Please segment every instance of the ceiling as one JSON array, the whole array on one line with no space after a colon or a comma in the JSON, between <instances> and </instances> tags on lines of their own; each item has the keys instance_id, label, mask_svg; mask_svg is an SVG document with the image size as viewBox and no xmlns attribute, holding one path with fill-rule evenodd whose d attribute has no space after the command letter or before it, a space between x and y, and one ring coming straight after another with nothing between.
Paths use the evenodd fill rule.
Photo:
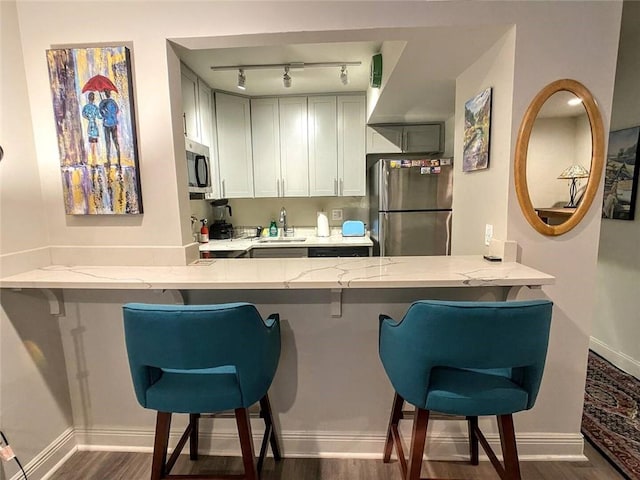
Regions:
<instances>
[{"instance_id":1,"label":"ceiling","mask_svg":"<svg viewBox=\"0 0 640 480\"><path fill-rule=\"evenodd\" d=\"M171 43L180 59L212 88L252 96L355 92L366 92L368 87L371 55L383 52L383 86L370 92L379 97L367 123L443 121L453 116L455 107L455 79L470 66L498 40L511 26L505 25L477 27L442 27L320 32L298 32L277 34L183 39L172 39ZM345 87L339 80L340 67L291 69L292 84L290 88L284 88L282 80L284 68L246 70L246 91L237 89L238 70L214 71L209 67L215 66L304 62L359 62L361 66L348 66L349 84Z\"/></svg>"}]
</instances>

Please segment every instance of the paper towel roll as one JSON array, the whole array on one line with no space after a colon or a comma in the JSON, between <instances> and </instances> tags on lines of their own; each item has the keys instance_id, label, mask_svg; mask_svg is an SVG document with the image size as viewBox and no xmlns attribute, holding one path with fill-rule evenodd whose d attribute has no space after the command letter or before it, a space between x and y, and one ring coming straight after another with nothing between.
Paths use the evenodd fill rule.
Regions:
<instances>
[{"instance_id":1,"label":"paper towel roll","mask_svg":"<svg viewBox=\"0 0 640 480\"><path fill-rule=\"evenodd\" d=\"M322 211L317 213L317 237L330 237L330 232L328 218L326 212Z\"/></svg>"}]
</instances>

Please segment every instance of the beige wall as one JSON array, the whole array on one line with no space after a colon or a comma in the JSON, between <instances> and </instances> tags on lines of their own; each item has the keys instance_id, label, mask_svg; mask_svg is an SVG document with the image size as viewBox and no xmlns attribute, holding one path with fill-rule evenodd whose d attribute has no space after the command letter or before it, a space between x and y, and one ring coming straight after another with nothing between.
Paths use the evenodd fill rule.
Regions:
<instances>
[{"instance_id":1,"label":"beige wall","mask_svg":"<svg viewBox=\"0 0 640 480\"><path fill-rule=\"evenodd\" d=\"M640 298L638 294L640 281L640 202L636 199L635 221L603 219L600 232L600 245L598 255L598 280L597 300L592 333L592 348L622 368L640 378ZM616 73L611 130L617 130L640 125L640 52L637 47L640 43L640 31L638 27L640 20L640 2L625 1L624 6L620 48Z\"/></svg>"},{"instance_id":2,"label":"beige wall","mask_svg":"<svg viewBox=\"0 0 640 480\"><path fill-rule=\"evenodd\" d=\"M602 188L581 223L571 231L559 237L546 237L535 231L527 222L518 205L514 183L510 180L507 229L509 238L519 243L521 262L556 276L556 284L542 289L554 302L554 314L551 333L550 347L542 389L537 408L550 414L537 418L536 428L558 432L564 427L579 432L581 420L589 335L595 308L596 269ZM512 142L514 146L521 119L531 99L548 83L563 78L573 78L583 83L593 94L601 110L606 137L610 118L621 4L611 2L580 4L581 22L576 22L570 11L573 2L557 2L570 9L530 15L528 21L517 25L517 44L515 62ZM599 40L597 49L585 48L590 36L603 33L609 32ZM591 6L600 13L583 22L583 15ZM544 15L548 35L541 34L539 25ZM562 428L552 420L562 419ZM593 64L599 64L597 73L593 68Z\"/></svg>"},{"instance_id":3,"label":"beige wall","mask_svg":"<svg viewBox=\"0 0 640 480\"><path fill-rule=\"evenodd\" d=\"M18 4L20 35L22 40L29 104L18 105L31 113L43 199L33 210L44 210L51 244L61 246L86 245L101 253L105 246L125 245L144 248L160 245L180 249L190 241L190 210L181 158L183 148L179 102L179 73L177 57L167 45L166 38L201 36L203 42L224 43L223 35L362 28L496 25L516 25L502 40L458 79L460 90L456 98L456 158L460 158L461 104L485 86L494 86L494 100L492 162L489 170L456 178L455 232L465 237L455 239L454 253L482 253L484 223L493 223L496 237L518 241L522 262L557 276L557 284L543 290L555 303L551 347L542 391L534 411L517 416L516 425L523 438L533 438L529 452L574 455L581 445L580 422L589 331L592 317L600 218L597 205L575 230L559 238L543 237L532 230L520 212L512 182L511 161L519 122L530 100L548 82L561 78L575 78L590 88L602 110L606 126L609 122L621 4L613 2L402 2L193 2L150 2L110 3L110 11L119 18L103 30L87 20L97 16L94 2L22 2ZM133 218L70 218L63 215L51 102L44 51L52 46L113 42L129 42L133 48L134 79L145 215ZM279 398L287 428L294 428L315 412L304 401L314 391L307 381L318 372L318 359L324 359L331 368L348 364L355 365L337 386L328 375L321 383L330 392L342 387L348 395L356 396L361 386L352 379L365 379L377 402L353 423L342 426L342 418L318 418L317 425L304 425L310 441L305 448L319 448L314 436L322 428L326 439L343 428L353 428L348 442L366 447L368 438L383 436L388 386L375 361L375 321L328 322L325 291L297 306L253 294L249 295L265 307L283 308L290 322L288 360L279 376ZM148 413L134 409L122 352L119 307L123 301L150 298L131 292L77 292L69 292L61 337L67 359L75 426L84 430L95 445L119 437L108 432L144 432L139 437L148 440L151 429ZM386 305L374 296L350 296L347 319L360 319L359 311L369 318ZM15 217L7 229L3 223L2 240L16 241L25 222ZM410 299L400 295L387 297L392 315L400 314ZM84 328L83 348L77 354L71 328L76 321ZM49 315L36 311L29 322L51 322ZM78 383L76 361L85 361L81 368L88 382ZM13 196L21 201L32 184L23 178L25 188ZM106 384L114 387L108 392L115 402L103 403ZM14 314L8 319L15 325L27 320ZM361 344L371 348L366 356L359 356ZM77 263L91 256L75 251ZM62 430L53 420L42 428ZM315 346L314 354L307 357L303 348ZM85 405L81 398L98 399ZM107 374L104 365L114 365Z\"/></svg>"},{"instance_id":4,"label":"beige wall","mask_svg":"<svg viewBox=\"0 0 640 480\"><path fill-rule=\"evenodd\" d=\"M71 407L60 333L56 319L49 316L48 303L39 292L15 292L2 290L0 296L0 428L7 436L15 452L25 465L72 426ZM47 206L43 203L40 188L40 178L34 147L34 140L15 2L0 2L0 138L5 155L0 164L0 247L0 274L4 275L23 268L32 260L35 265L48 261L48 238L46 224ZM14 462L1 462L0 467L0 478L10 478L18 471ZM45 470L52 467L60 458L61 451L44 463ZM18 252L28 250L24 256Z\"/></svg>"},{"instance_id":5,"label":"beige wall","mask_svg":"<svg viewBox=\"0 0 640 480\"><path fill-rule=\"evenodd\" d=\"M493 227L493 234L496 239L507 240L507 196L510 168L513 83L514 58L516 46L516 29L512 27L489 51L458 77L456 84L456 114L454 156L455 160L454 171L452 241L452 251L454 255L483 253L485 225L490 223ZM489 169L463 173L464 103L488 87L492 87L492 97Z\"/></svg>"}]
</instances>

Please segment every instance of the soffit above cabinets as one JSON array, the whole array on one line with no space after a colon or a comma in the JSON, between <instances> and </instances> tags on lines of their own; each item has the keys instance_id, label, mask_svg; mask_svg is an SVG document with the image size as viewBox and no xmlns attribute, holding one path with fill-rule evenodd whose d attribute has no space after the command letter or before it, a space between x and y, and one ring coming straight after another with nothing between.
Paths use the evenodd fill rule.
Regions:
<instances>
[{"instance_id":1,"label":"soffit above cabinets","mask_svg":"<svg viewBox=\"0 0 640 480\"><path fill-rule=\"evenodd\" d=\"M282 95L361 92L368 90L371 55L383 51L383 83L380 89L369 90L370 94L379 96L367 123L443 121L453 116L455 107L455 82L457 77L468 68L509 30L509 24L477 27L441 27L318 32L303 32L222 37L173 39L171 43L180 59L213 88L251 96L278 96ZM237 90L238 70L212 71L210 66L302 62L341 62L362 61L361 67L348 67L349 84L345 86L340 81L340 68L312 68L290 71L292 83L290 88L284 88L282 80L284 69L246 70L246 91Z\"/></svg>"}]
</instances>

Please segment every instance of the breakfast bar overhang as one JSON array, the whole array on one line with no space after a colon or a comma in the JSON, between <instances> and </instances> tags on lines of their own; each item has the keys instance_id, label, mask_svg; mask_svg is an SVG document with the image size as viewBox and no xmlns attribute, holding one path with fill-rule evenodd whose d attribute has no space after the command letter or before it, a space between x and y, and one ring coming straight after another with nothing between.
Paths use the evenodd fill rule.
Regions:
<instances>
[{"instance_id":1,"label":"breakfast bar overhang","mask_svg":"<svg viewBox=\"0 0 640 480\"><path fill-rule=\"evenodd\" d=\"M392 390L378 358L378 317L382 312L399 320L412 302L420 299L497 300L544 297L543 286L555 284L555 277L516 262L490 262L478 256L255 259L209 259L186 266L74 266L52 265L0 278L3 306L16 325L31 332L23 337L36 352L40 336L55 337L61 351L34 353L45 371L49 355L64 355L73 421L73 434L79 449L151 450L154 420L149 412L138 408L130 381L123 335L122 304L129 302L202 304L246 301L255 304L262 315L280 312L282 336L282 354L270 394L285 456L318 457L378 458L382 451ZM543 409L533 410L517 417L521 458L541 453L579 458L582 454L582 438L577 434L559 439L544 426ZM444 458L466 454L466 426L457 421L435 422L431 436L431 452ZM202 453L236 455L235 425L228 419L216 419L215 430L204 423L201 428ZM488 420L489 442L499 442L494 425ZM19 306L29 303L32 315L25 317ZM543 386L541 397L554 395ZM256 439L262 431L256 422ZM182 425L177 421L175 436ZM58 323L43 322L44 317Z\"/></svg>"},{"instance_id":2,"label":"breakfast bar overhang","mask_svg":"<svg viewBox=\"0 0 640 480\"><path fill-rule=\"evenodd\" d=\"M554 283L554 277L516 262L490 262L479 256L432 256L424 257L305 258L291 259L245 259L241 261L230 259L204 259L187 266L153 267L119 266L71 266L53 265L2 278L0 284L1 288L37 288L43 290L52 303L52 313L61 312L61 289L119 289L174 291L176 302L181 303L179 292L190 290L269 290L328 289L334 292L332 302L332 316L339 312L339 293L344 289L374 289L472 287L506 287L508 290L503 299L515 298L520 287L538 288Z\"/></svg>"}]
</instances>

